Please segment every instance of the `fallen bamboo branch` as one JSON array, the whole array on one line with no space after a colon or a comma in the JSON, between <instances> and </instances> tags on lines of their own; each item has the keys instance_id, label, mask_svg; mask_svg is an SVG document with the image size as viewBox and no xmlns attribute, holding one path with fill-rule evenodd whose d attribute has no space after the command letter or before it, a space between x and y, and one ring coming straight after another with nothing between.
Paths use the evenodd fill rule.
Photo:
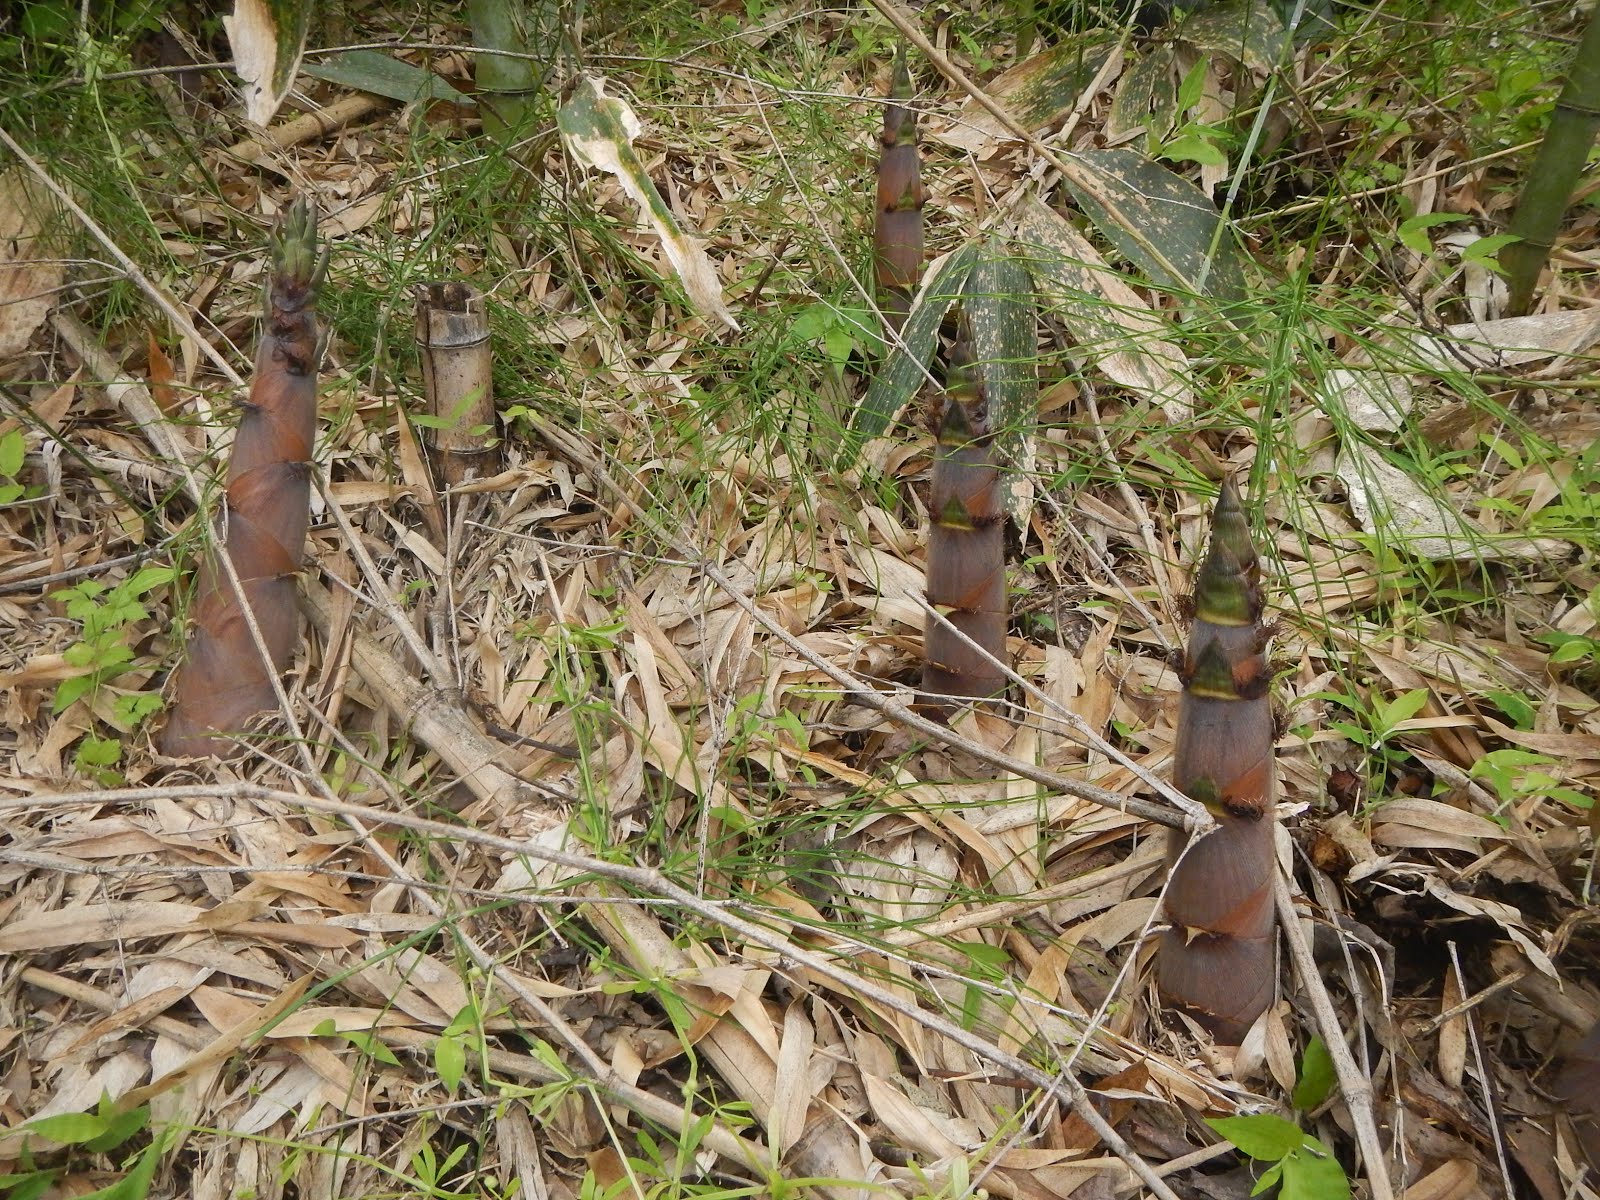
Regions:
<instances>
[{"instance_id":1,"label":"fallen bamboo branch","mask_svg":"<svg viewBox=\"0 0 1600 1200\"><path fill-rule=\"evenodd\" d=\"M414 671L405 667L367 633L354 631L351 654L356 669L384 705L404 721L410 734L435 753L479 799L492 802L498 811L534 812L550 806L539 790L499 764L511 750L484 733L448 694L419 680ZM326 638L333 622L333 601L330 592L308 579L303 585L304 604L312 623ZM553 813L548 816L552 824L557 820Z\"/></svg>"},{"instance_id":2,"label":"fallen bamboo branch","mask_svg":"<svg viewBox=\"0 0 1600 1200\"><path fill-rule=\"evenodd\" d=\"M330 105L307 112L235 144L223 151L230 157L249 164L257 163L271 151L282 151L315 138L326 136L394 103L387 98L367 93L357 93L338 100Z\"/></svg>"}]
</instances>

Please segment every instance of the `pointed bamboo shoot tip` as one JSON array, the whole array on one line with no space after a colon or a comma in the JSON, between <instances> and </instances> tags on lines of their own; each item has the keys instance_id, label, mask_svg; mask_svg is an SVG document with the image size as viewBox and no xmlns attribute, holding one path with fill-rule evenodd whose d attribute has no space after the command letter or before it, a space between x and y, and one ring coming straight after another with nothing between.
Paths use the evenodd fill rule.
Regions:
<instances>
[{"instance_id":1,"label":"pointed bamboo shoot tip","mask_svg":"<svg viewBox=\"0 0 1600 1200\"><path fill-rule=\"evenodd\" d=\"M898 47L894 63L889 92L889 99L902 103L910 99L913 93L906 46L902 43Z\"/></svg>"},{"instance_id":2,"label":"pointed bamboo shoot tip","mask_svg":"<svg viewBox=\"0 0 1600 1200\"><path fill-rule=\"evenodd\" d=\"M314 288L320 281L327 264L326 253L318 254L317 212L303 195L281 213L270 239L269 248L275 274L292 288Z\"/></svg>"}]
</instances>

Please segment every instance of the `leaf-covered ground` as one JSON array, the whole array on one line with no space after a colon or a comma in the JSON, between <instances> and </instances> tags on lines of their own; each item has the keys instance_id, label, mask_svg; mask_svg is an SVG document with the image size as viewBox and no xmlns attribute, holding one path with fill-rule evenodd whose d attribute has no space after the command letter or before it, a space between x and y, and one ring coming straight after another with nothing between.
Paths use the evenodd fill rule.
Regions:
<instances>
[{"instance_id":1,"label":"leaf-covered ground","mask_svg":"<svg viewBox=\"0 0 1600 1200\"><path fill-rule=\"evenodd\" d=\"M1080 6L858 6L750 3L589 8L510 144L481 128L469 33L454 7L339 6L313 23L304 73L268 132L245 125L221 31L185 5L46 35L0 25L0 400L0 1194L248 1197L747 1195L1245 1196L1275 1160L1289 1195L1334 1200L1343 1169L1362 1196L1566 1198L1583 1186L1551 1066L1600 1015L1594 796L1600 777L1600 473L1593 187L1579 190L1534 315L1503 321L1493 254L1579 30L1565 7L1488 1L1316 8L1292 37L1274 9L1224 5L1166 21ZM974 245L975 268L1032 288L1037 353L1004 365L1039 394L1009 433L1012 703L933 735L902 720L921 674L930 391L880 344L870 293L872 168L897 29L911 24L931 258ZM1160 1010L1150 981L1163 881L1183 599L1222 469L1246 492L1273 615L1284 902L1299 915L1281 951L1278 1000L1235 1053ZM311 196L332 249L302 644L283 712L230 764L163 760L152 747L209 521L255 342L267 231L294 196ZM447 494L430 473L413 323L416 285L460 277L483 289L492 317L501 465ZM639 119L631 155L668 217L643 215L636 180L569 152L573 96L620 98ZM373 63L337 51L376 42L436 99L403 104L371 95ZM978 89L1040 137L1025 141L969 93ZM883 434L848 432L863 402Z\"/></svg>"}]
</instances>

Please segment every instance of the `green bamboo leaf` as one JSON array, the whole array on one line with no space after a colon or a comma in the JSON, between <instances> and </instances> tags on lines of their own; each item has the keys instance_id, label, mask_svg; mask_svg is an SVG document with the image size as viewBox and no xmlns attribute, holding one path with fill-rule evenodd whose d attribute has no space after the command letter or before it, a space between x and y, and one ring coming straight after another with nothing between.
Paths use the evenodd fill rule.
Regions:
<instances>
[{"instance_id":1,"label":"green bamboo leaf","mask_svg":"<svg viewBox=\"0 0 1600 1200\"><path fill-rule=\"evenodd\" d=\"M440 1037L435 1046L435 1068L447 1092L454 1093L464 1076L466 1063L466 1052L462 1037L453 1035Z\"/></svg>"},{"instance_id":2,"label":"green bamboo leaf","mask_svg":"<svg viewBox=\"0 0 1600 1200\"><path fill-rule=\"evenodd\" d=\"M1076 203L1120 252L1159 285L1193 296L1208 295L1227 305L1244 300L1247 288L1246 257L1239 244L1237 230L1220 215L1209 198L1194 185L1148 157L1126 148L1087 151L1076 157L1097 176L1093 188L1066 181ZM1137 239L1128 230L1139 230Z\"/></svg>"},{"instance_id":3,"label":"green bamboo leaf","mask_svg":"<svg viewBox=\"0 0 1600 1200\"><path fill-rule=\"evenodd\" d=\"M1330 1052L1320 1037L1313 1037L1304 1051L1298 1079L1292 1095L1292 1101L1297 1109L1308 1112L1318 1107L1331 1095L1336 1084L1336 1074Z\"/></svg>"},{"instance_id":4,"label":"green bamboo leaf","mask_svg":"<svg viewBox=\"0 0 1600 1200\"><path fill-rule=\"evenodd\" d=\"M358 50L345 52L320 61L302 65L302 71L309 76L342 86L407 103L421 99L446 101L469 107L477 103L472 96L458 91L436 73L375 50Z\"/></svg>"},{"instance_id":5,"label":"green bamboo leaf","mask_svg":"<svg viewBox=\"0 0 1600 1200\"><path fill-rule=\"evenodd\" d=\"M1022 261L997 237L985 242L964 289L962 305L970 323L974 372L987 406L989 428L995 436L994 456L1002 471L1001 485L1006 512L1024 527L1032 500L1032 465L1038 404L1037 374L1034 362L1037 344L1031 279Z\"/></svg>"},{"instance_id":6,"label":"green bamboo leaf","mask_svg":"<svg viewBox=\"0 0 1600 1200\"><path fill-rule=\"evenodd\" d=\"M1285 1157L1282 1162L1282 1181L1281 1200L1350 1200L1351 1190L1348 1178L1339 1162L1320 1141L1307 1135L1301 1148Z\"/></svg>"},{"instance_id":7,"label":"green bamboo leaf","mask_svg":"<svg viewBox=\"0 0 1600 1200\"><path fill-rule=\"evenodd\" d=\"M952 303L959 298L978 257L978 246L970 242L948 256L929 273L901 332L900 343L892 348L855 413L846 440L844 463L851 461L867 439L881 435L923 386L937 341L939 326Z\"/></svg>"}]
</instances>

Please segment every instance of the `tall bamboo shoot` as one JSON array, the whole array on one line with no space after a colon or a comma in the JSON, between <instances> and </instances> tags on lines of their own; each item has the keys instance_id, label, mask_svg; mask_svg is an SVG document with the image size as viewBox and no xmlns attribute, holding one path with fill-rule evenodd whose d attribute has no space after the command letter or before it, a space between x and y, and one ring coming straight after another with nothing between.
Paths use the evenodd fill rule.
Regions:
<instances>
[{"instance_id":1,"label":"tall bamboo shoot","mask_svg":"<svg viewBox=\"0 0 1600 1200\"><path fill-rule=\"evenodd\" d=\"M922 702L935 710L947 710L952 697L990 698L1003 691L1007 677L997 662L1003 659L1007 618L1004 567L1004 511L986 396L972 364L970 325L964 314L958 319L958 337L950 356L949 377L930 482L930 536L928 552L927 600L953 629L930 615L926 627ZM964 634L977 648L955 635Z\"/></svg>"},{"instance_id":2,"label":"tall bamboo shoot","mask_svg":"<svg viewBox=\"0 0 1600 1200\"><path fill-rule=\"evenodd\" d=\"M916 112L906 105L914 92L903 46L897 56L883 120L880 157L877 170L877 207L875 233L875 266L879 304L886 327L886 341L898 335L904 324L920 280L924 251L923 206L926 198L920 175Z\"/></svg>"},{"instance_id":3,"label":"tall bamboo shoot","mask_svg":"<svg viewBox=\"0 0 1600 1200\"><path fill-rule=\"evenodd\" d=\"M251 389L235 438L227 479L225 512L219 537L265 644L266 658L257 646L231 580L213 554L202 567L192 611L193 621L185 660L177 672L172 710L162 738L162 751L175 756L226 754L233 748L217 734L242 732L257 714L276 707L274 677L289 666L297 640L296 584L309 520L310 469L316 424L316 378L319 342L314 300L326 268L326 254L319 256L315 213L303 199L288 210L270 240L271 274L267 288L265 320Z\"/></svg>"},{"instance_id":4,"label":"tall bamboo shoot","mask_svg":"<svg viewBox=\"0 0 1600 1200\"><path fill-rule=\"evenodd\" d=\"M1214 514L1211 546L1196 578L1193 626L1181 670L1182 687L1174 759L1174 784L1186 795L1204 804L1220 826L1177 858L1166 893L1166 914L1171 924L1158 950L1158 986L1166 1002L1191 1014L1221 1042L1236 1045L1271 1000L1276 977L1272 872L1274 868L1275 722L1270 706L1259 567L1237 489L1225 480Z\"/></svg>"}]
</instances>

